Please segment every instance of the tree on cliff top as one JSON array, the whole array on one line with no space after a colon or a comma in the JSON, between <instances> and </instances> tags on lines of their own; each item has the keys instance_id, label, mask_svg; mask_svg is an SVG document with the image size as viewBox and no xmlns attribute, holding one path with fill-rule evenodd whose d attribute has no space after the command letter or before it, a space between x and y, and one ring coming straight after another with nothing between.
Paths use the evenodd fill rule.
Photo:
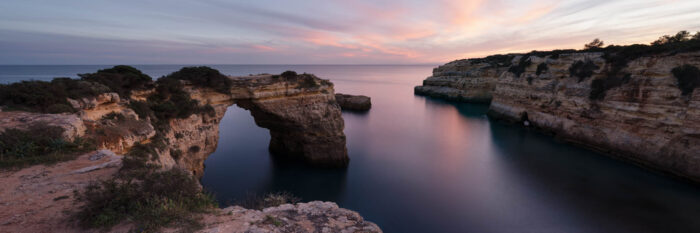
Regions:
<instances>
[{"instance_id":1,"label":"tree on cliff top","mask_svg":"<svg viewBox=\"0 0 700 233\"><path fill-rule=\"evenodd\" d=\"M584 45L584 49L587 50L591 49L602 48L604 45L604 41L603 41L598 38L596 38L591 42L587 44Z\"/></svg>"},{"instance_id":2,"label":"tree on cliff top","mask_svg":"<svg viewBox=\"0 0 700 233\"><path fill-rule=\"evenodd\" d=\"M700 38L697 34L693 37L692 38L690 32L683 30L672 36L670 35L666 35L661 37L657 40L653 42L652 41L652 45L660 45L684 42L688 41L692 39L696 39Z\"/></svg>"}]
</instances>

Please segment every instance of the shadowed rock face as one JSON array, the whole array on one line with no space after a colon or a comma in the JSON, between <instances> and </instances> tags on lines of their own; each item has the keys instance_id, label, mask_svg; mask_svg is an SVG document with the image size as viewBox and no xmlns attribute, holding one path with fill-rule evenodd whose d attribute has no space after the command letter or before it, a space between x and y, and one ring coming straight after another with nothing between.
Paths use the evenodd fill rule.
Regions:
<instances>
[{"instance_id":1,"label":"shadowed rock face","mask_svg":"<svg viewBox=\"0 0 700 233\"><path fill-rule=\"evenodd\" d=\"M462 101L477 101L487 98L490 102L489 117L520 123L528 122L531 126L569 142L603 152L610 155L681 176L700 181L700 89L684 95L672 70L685 64L700 67L700 53L694 52L639 57L631 61L615 77L609 74L610 63L606 63L602 53L583 53L562 54L557 57L546 56L542 57L532 56L524 60L530 62L518 77L506 68L482 63L477 60L462 60L453 62L435 69L433 77L426 79L423 86L416 87L416 93ZM578 77L572 70L574 63L591 63L590 76ZM512 63L519 63L521 56L513 56Z\"/></svg>"}]
</instances>

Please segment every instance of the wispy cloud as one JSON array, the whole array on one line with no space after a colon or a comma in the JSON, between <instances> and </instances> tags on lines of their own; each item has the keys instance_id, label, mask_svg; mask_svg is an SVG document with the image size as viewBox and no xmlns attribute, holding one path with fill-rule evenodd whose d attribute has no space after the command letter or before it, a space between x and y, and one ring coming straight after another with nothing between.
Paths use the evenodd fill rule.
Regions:
<instances>
[{"instance_id":1,"label":"wispy cloud","mask_svg":"<svg viewBox=\"0 0 700 233\"><path fill-rule=\"evenodd\" d=\"M663 34L669 34L679 30L700 30L700 2L693 0L460 0L423 1L419 0L363 0L351 1L329 0L287 1L261 0L253 2L214 0L191 1L187 0L155 1L129 0L116 1L42 0L8 0L0 8L0 64L69 63L277 63L437 63L461 58L500 53L561 48L577 48L593 38L600 38L609 43L622 44L648 42Z\"/></svg>"}]
</instances>

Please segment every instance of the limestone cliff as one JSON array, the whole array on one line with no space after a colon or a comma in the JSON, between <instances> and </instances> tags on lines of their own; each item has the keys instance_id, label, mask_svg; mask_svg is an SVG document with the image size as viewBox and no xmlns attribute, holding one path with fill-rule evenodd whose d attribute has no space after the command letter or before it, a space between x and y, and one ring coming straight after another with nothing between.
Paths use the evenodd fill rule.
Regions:
<instances>
[{"instance_id":1,"label":"limestone cliff","mask_svg":"<svg viewBox=\"0 0 700 233\"><path fill-rule=\"evenodd\" d=\"M483 59L461 60L436 68L433 77L426 79L423 86L416 87L416 93L462 101L482 101L488 99L491 103L488 116L513 122L524 122L569 142L597 150L617 157L695 180L700 182L700 91L683 92L679 79L673 75L672 69L686 65L700 67L700 52L667 53L634 57L623 66L615 65L616 61L603 52L574 52L549 55L510 55L505 65L490 64Z\"/></svg>"},{"instance_id":2,"label":"limestone cliff","mask_svg":"<svg viewBox=\"0 0 700 233\"><path fill-rule=\"evenodd\" d=\"M229 77L234 83L227 93L184 81L184 91L201 106L210 106L214 111L199 111L186 117L169 118L164 122L156 122L149 117L139 117L130 105L135 101L146 101L155 90L134 90L128 98L121 98L117 93L106 93L93 97L67 100L77 112L72 113L52 114L10 111L0 112L0 132L9 128L26 128L34 124L46 124L63 128L65 138L89 137L96 140L98 148L111 150L119 154L126 154L138 143L145 144L157 141L161 146L152 147L158 155L148 160L164 169L177 167L190 171L196 176L203 175L205 159L216 149L219 136L219 124L229 106L236 104L250 111L259 126L269 129L271 135L270 150L281 156L304 160L313 164L327 166L345 166L348 162L342 115L336 100L332 83L309 74L292 77L267 75L238 77ZM68 224L70 217L68 213L73 211L72 196L62 195L67 192L80 192L90 181L110 179L122 164L122 155L97 156L102 152L86 155L50 167L39 165L16 171L0 171L0 177L7 183L0 192L0 205L12 206L11 212L0 215L0 221L5 229L12 231L21 230L23 222L37 223L34 231L46 231L56 229L61 232L81 231L73 224ZM263 211L247 210L236 206L216 211L227 214L205 215L205 232L233 229L253 230L257 232L278 232L282 231L313 232L318 230L343 231L382 232L377 226L362 219L357 213L343 209L332 203L312 202L267 209ZM44 214L36 214L36 206L54 207ZM66 199L59 205L53 205L54 201ZM276 219L274 223L269 222L268 215ZM115 232L129 230L116 227ZM28 176L39 178L27 181Z\"/></svg>"}]
</instances>

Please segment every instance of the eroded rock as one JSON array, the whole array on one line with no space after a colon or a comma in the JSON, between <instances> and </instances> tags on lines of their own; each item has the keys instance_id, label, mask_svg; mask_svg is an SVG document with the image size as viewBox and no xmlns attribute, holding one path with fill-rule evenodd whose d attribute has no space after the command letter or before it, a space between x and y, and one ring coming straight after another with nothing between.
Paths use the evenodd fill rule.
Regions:
<instances>
[{"instance_id":1,"label":"eroded rock","mask_svg":"<svg viewBox=\"0 0 700 233\"><path fill-rule=\"evenodd\" d=\"M519 77L505 69L509 67L500 67L485 63L479 63L479 59L458 61L436 68L433 76L425 80L423 86L416 88L416 93L449 99L467 101L487 99L491 101L489 115L493 118L502 119L512 122L528 122L533 127L550 133L566 141L585 146L614 156L695 180L700 182L700 91L696 90L687 96L683 95L671 70L685 64L700 67L700 53L693 52L641 57L631 60L618 76L611 76L608 71L609 66L601 53L576 53L542 57L532 56L522 59L529 62ZM592 68L590 77L571 76L576 73L570 69L577 62L582 64L590 63ZM512 56L512 63L518 65L522 56Z\"/></svg>"},{"instance_id":2,"label":"eroded rock","mask_svg":"<svg viewBox=\"0 0 700 233\"><path fill-rule=\"evenodd\" d=\"M366 96L360 95L350 95L338 93L335 96L335 98L342 110L357 111L369 111L371 108L371 98Z\"/></svg>"}]
</instances>

